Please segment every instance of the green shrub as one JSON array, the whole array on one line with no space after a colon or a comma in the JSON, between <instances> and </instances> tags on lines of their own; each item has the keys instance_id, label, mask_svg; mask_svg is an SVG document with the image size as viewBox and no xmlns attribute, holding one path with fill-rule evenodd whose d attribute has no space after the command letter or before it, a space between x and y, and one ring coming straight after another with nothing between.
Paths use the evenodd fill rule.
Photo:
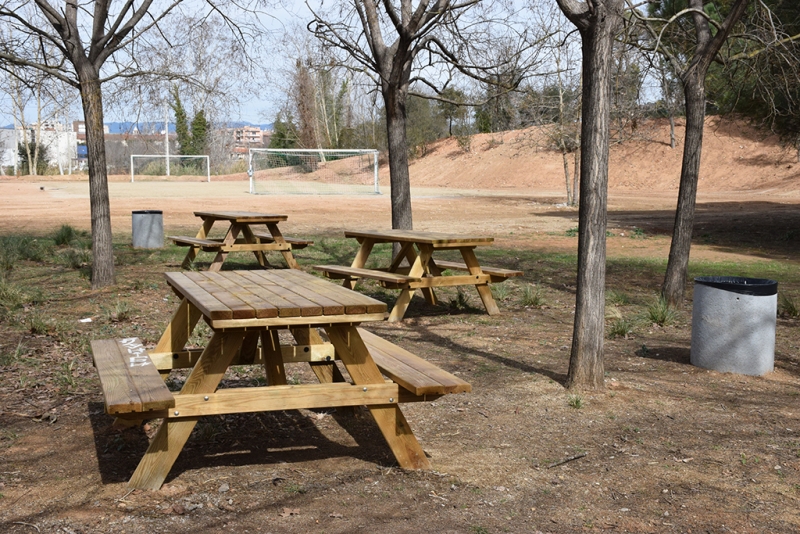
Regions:
<instances>
[{"instance_id":1,"label":"green shrub","mask_svg":"<svg viewBox=\"0 0 800 534\"><path fill-rule=\"evenodd\" d=\"M545 302L543 296L539 287L531 284L527 284L523 287L522 296L522 305L524 306L541 307Z\"/></svg>"},{"instance_id":2,"label":"green shrub","mask_svg":"<svg viewBox=\"0 0 800 534\"><path fill-rule=\"evenodd\" d=\"M798 307L793 298L789 295L785 293L780 293L778 303L778 314L784 317L796 318L796 317L800 316L800 311Z\"/></svg>"},{"instance_id":3,"label":"green shrub","mask_svg":"<svg viewBox=\"0 0 800 534\"><path fill-rule=\"evenodd\" d=\"M651 322L660 326L665 326L674 323L677 317L675 310L671 308L662 295L657 300L657 301L648 306L647 313L647 317Z\"/></svg>"},{"instance_id":4,"label":"green shrub","mask_svg":"<svg viewBox=\"0 0 800 534\"><path fill-rule=\"evenodd\" d=\"M79 231L68 224L64 224L54 233L53 238L55 245L60 246L70 246L77 245L83 248L85 248L89 235L87 231Z\"/></svg>"},{"instance_id":5,"label":"green shrub","mask_svg":"<svg viewBox=\"0 0 800 534\"><path fill-rule=\"evenodd\" d=\"M632 325L625 319L620 318L613 321L609 327L608 334L609 338L613 338L622 337L627 339L628 335L632 334Z\"/></svg>"}]
</instances>

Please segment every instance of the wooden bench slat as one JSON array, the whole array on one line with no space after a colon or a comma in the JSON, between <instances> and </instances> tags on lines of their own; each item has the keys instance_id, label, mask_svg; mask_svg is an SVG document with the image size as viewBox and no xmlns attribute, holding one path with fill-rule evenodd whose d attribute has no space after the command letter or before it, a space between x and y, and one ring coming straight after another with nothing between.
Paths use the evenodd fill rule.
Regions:
<instances>
[{"instance_id":1,"label":"wooden bench slat","mask_svg":"<svg viewBox=\"0 0 800 534\"><path fill-rule=\"evenodd\" d=\"M523 271L492 267L481 265L480 267L483 273L495 276L508 277L523 276L524 272ZM445 269L469 271L468 266L464 263L440 260L434 260L435 264L440 268Z\"/></svg>"},{"instance_id":2,"label":"wooden bench slat","mask_svg":"<svg viewBox=\"0 0 800 534\"><path fill-rule=\"evenodd\" d=\"M99 376L107 414L143 412L173 408L176 400L166 386L157 369L138 338L128 338L120 340L112 339L91 341L93 360Z\"/></svg>"},{"instance_id":3,"label":"wooden bench slat","mask_svg":"<svg viewBox=\"0 0 800 534\"><path fill-rule=\"evenodd\" d=\"M240 276L234 271L228 272L220 272L217 281L218 285L223 289L229 292L234 297L239 299L247 305L255 310L255 316L259 318L270 317L278 317L279 312L277 306L268 298L256 291L248 279Z\"/></svg>"},{"instance_id":4,"label":"wooden bench slat","mask_svg":"<svg viewBox=\"0 0 800 534\"><path fill-rule=\"evenodd\" d=\"M340 315L345 314L345 306L338 301L312 290L312 288L308 287L304 284L299 284L293 280L287 279L283 276L279 277L273 276L274 272L264 271L263 276L272 280L278 285L292 291L302 297L321 306L323 315ZM363 309L357 313L364 313Z\"/></svg>"},{"instance_id":5,"label":"wooden bench slat","mask_svg":"<svg viewBox=\"0 0 800 534\"><path fill-rule=\"evenodd\" d=\"M300 308L300 316L315 316L323 314L323 307L320 305L296 293L296 292L282 284L279 284L279 277L272 277L269 271L250 271L257 281L260 279L260 283L266 282L271 284L270 291L296 306Z\"/></svg>"},{"instance_id":6,"label":"wooden bench slat","mask_svg":"<svg viewBox=\"0 0 800 534\"><path fill-rule=\"evenodd\" d=\"M323 272L330 277L329 274L341 275L352 278L367 278L395 284L402 284L410 282L415 282L420 280L420 278L394 273L369 269L331 265L315 265L313 268Z\"/></svg>"},{"instance_id":7,"label":"wooden bench slat","mask_svg":"<svg viewBox=\"0 0 800 534\"><path fill-rule=\"evenodd\" d=\"M206 316L213 320L232 318L232 312L226 305L206 292L183 273L164 273L168 283L173 287L181 287L183 296L202 312Z\"/></svg>"},{"instance_id":8,"label":"wooden bench slat","mask_svg":"<svg viewBox=\"0 0 800 534\"><path fill-rule=\"evenodd\" d=\"M438 232L413 231L397 229L392 230L383 230L345 231L345 238L370 239L377 243L397 242L422 243L431 245L434 249L443 249L487 245L493 243L494 237L468 236L455 236L450 234Z\"/></svg>"},{"instance_id":9,"label":"wooden bench slat","mask_svg":"<svg viewBox=\"0 0 800 534\"><path fill-rule=\"evenodd\" d=\"M212 279L207 276L208 272L189 272L184 275L201 288L217 299L231 311L233 319L244 319L256 317L256 310L242 299L231 294L225 286L224 280Z\"/></svg>"},{"instance_id":10,"label":"wooden bench slat","mask_svg":"<svg viewBox=\"0 0 800 534\"><path fill-rule=\"evenodd\" d=\"M314 282L310 282L297 269L290 272L288 270L285 275L304 283L313 285L315 291L330 298L344 303L345 309L344 314L380 313L386 311L387 305L368 296L360 293L349 291L342 293L345 289L340 286L334 286L320 278L315 278Z\"/></svg>"},{"instance_id":11,"label":"wooden bench slat","mask_svg":"<svg viewBox=\"0 0 800 534\"><path fill-rule=\"evenodd\" d=\"M173 241L178 246L197 246L207 248L212 248L217 249L222 247L222 242L219 240L198 238L187 236L167 236L167 238Z\"/></svg>"},{"instance_id":12,"label":"wooden bench slat","mask_svg":"<svg viewBox=\"0 0 800 534\"><path fill-rule=\"evenodd\" d=\"M263 298L278 309L280 317L297 317L301 316L301 307L294 302L291 302L271 289L277 288L277 285L258 276L255 271L237 271L236 275L246 280L249 285L249 289Z\"/></svg>"},{"instance_id":13,"label":"wooden bench slat","mask_svg":"<svg viewBox=\"0 0 800 534\"><path fill-rule=\"evenodd\" d=\"M293 249L301 249L314 244L314 241L310 240L288 237L284 236L284 240L288 243L291 244ZM274 238L271 234L263 232L255 232L254 230L253 234L263 243L270 243L274 242Z\"/></svg>"},{"instance_id":14,"label":"wooden bench slat","mask_svg":"<svg viewBox=\"0 0 800 534\"><path fill-rule=\"evenodd\" d=\"M471 391L471 385L465 381L381 337L362 328L358 328L359 333L369 350L377 366L390 378L416 395L457 393Z\"/></svg>"}]
</instances>

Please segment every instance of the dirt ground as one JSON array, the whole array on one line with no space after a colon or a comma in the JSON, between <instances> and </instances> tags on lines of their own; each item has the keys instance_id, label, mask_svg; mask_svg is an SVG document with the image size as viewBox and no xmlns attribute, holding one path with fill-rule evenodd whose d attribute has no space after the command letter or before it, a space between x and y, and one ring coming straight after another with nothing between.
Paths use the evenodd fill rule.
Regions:
<instances>
[{"instance_id":1,"label":"dirt ground","mask_svg":"<svg viewBox=\"0 0 800 534\"><path fill-rule=\"evenodd\" d=\"M498 251L487 264L526 270L526 276L497 297L503 314L489 318L471 292L469 307L428 306L416 298L404 323L370 325L370 329L471 382L474 392L406 406L403 410L434 467L429 473L399 470L368 414L302 411L209 418L198 426L160 491L127 491L125 484L147 446L150 428L112 429L88 352L88 339L131 334L154 343L175 305L160 273L178 269L178 262L138 253L118 266L119 287L94 293L80 276L67 288L54 266L33 271L48 297L41 307L73 326L70 333L30 333L20 321L0 320L2 353L22 343L28 348L21 365L0 366L0 532L376 532L398 533L581 532L800 532L800 319L778 318L774 372L762 377L717 373L689 365L691 298L667 327L639 320L630 335L605 340L606 390L582 392L578 400L563 388L568 364L574 302L574 267L566 269L547 254L575 255L577 211L563 205L561 156L536 147L536 132L515 132L475 137L467 154L453 141L439 143L411 166L415 228L493 234ZM779 287L800 302L800 192L797 160L773 138L738 122L710 120L707 131L692 261L710 269L759 266L788 275ZM629 298L613 306L634 318L656 294L668 252L681 152L669 149L663 125L652 125L642 139L613 147L609 201L608 288ZM243 177L212 178L212 183L128 182L113 176L109 187L115 238L129 239L131 210L162 209L167 233L196 230L195 209L230 209L286 213L285 234L316 238L318 249L346 229L390 226L389 196L249 196ZM45 234L63 224L89 229L88 185L83 178L0 179L0 236L15 233ZM103 311L122 298L136 303L127 322L117 322ZM544 297L536 306L522 303L523 285L534 284ZM304 268L319 262L311 246L297 255ZM228 386L253 379L235 371L226 376ZM312 380L311 372L299 366L291 371L301 380Z\"/></svg>"}]
</instances>

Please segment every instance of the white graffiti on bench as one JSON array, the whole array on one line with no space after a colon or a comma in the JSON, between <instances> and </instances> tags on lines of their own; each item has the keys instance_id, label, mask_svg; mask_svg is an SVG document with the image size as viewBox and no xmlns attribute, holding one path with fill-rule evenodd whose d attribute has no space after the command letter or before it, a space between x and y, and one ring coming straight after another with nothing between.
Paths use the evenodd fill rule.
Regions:
<instances>
[{"instance_id":1,"label":"white graffiti on bench","mask_svg":"<svg viewBox=\"0 0 800 534\"><path fill-rule=\"evenodd\" d=\"M121 340L121 344L127 349L128 353L133 354L130 358L130 367L151 365L152 361L149 357L144 347L138 339L139 338L125 338Z\"/></svg>"}]
</instances>

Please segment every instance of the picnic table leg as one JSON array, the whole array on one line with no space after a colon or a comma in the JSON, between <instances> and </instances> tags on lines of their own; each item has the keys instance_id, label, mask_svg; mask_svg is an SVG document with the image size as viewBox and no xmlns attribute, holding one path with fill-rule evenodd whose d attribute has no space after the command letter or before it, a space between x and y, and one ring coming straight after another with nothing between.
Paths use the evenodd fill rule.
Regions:
<instances>
[{"instance_id":1,"label":"picnic table leg","mask_svg":"<svg viewBox=\"0 0 800 534\"><path fill-rule=\"evenodd\" d=\"M250 365L255 362L258 351L258 344L260 337L260 332L256 330L251 331L247 331L243 340L239 353L239 357L237 361L239 365Z\"/></svg>"},{"instance_id":2,"label":"picnic table leg","mask_svg":"<svg viewBox=\"0 0 800 534\"><path fill-rule=\"evenodd\" d=\"M334 361L320 361L316 362L308 362L311 368L320 383L344 383L345 380L339 368ZM298 345L308 345L323 344L324 342L317 330L313 328L292 328L291 331ZM356 412L354 406L336 407L337 413L352 415Z\"/></svg>"},{"instance_id":3,"label":"picnic table leg","mask_svg":"<svg viewBox=\"0 0 800 534\"><path fill-rule=\"evenodd\" d=\"M498 315L500 311L492 295L491 290L487 283L475 285L481 299L487 311L488 315ZM477 275L483 274L472 247L462 247L460 250L463 258L469 270L470 274Z\"/></svg>"},{"instance_id":4,"label":"picnic table leg","mask_svg":"<svg viewBox=\"0 0 800 534\"><path fill-rule=\"evenodd\" d=\"M359 238L360 247L350 267L359 268L363 268L374 246L374 240ZM356 279L350 278L345 278L342 286L351 289L355 289L356 283Z\"/></svg>"},{"instance_id":5,"label":"picnic table leg","mask_svg":"<svg viewBox=\"0 0 800 534\"><path fill-rule=\"evenodd\" d=\"M194 245L189 247L189 249L181 265L182 269L189 269L189 268L200 250L199 246ZM204 218L201 228L196 235L196 238L205 239L210 231L215 221L213 218Z\"/></svg>"},{"instance_id":6,"label":"picnic table leg","mask_svg":"<svg viewBox=\"0 0 800 534\"><path fill-rule=\"evenodd\" d=\"M389 322L398 322L402 320L413 297L417 290L416 288L404 287L401 291L391 311L387 320ZM430 247L420 247L420 255L416 255L411 249L411 253L416 257L411 265L408 275L412 277L422 277L425 273L425 266L429 260L432 250ZM430 297L435 301L435 296Z\"/></svg>"},{"instance_id":7,"label":"picnic table leg","mask_svg":"<svg viewBox=\"0 0 800 534\"><path fill-rule=\"evenodd\" d=\"M164 419L151 443L128 483L130 489L151 489L156 490L160 488L200 417L192 417L181 420ZM240 347L244 337L244 331L231 331L226 333L215 332L186 381L180 394L210 393L215 391L225 371Z\"/></svg>"},{"instance_id":8,"label":"picnic table leg","mask_svg":"<svg viewBox=\"0 0 800 534\"><path fill-rule=\"evenodd\" d=\"M396 398L394 404L367 406L370 411L400 466L406 469L430 469L430 464L400 409ZM351 326L330 326L326 330L330 339L356 385L364 385L384 383L384 379L355 327Z\"/></svg>"},{"instance_id":9,"label":"picnic table leg","mask_svg":"<svg viewBox=\"0 0 800 534\"><path fill-rule=\"evenodd\" d=\"M430 263L433 250L429 245L420 245L420 256L424 275L431 275L429 264ZM420 288L427 302L434 307L439 302L433 288ZM407 253L409 264L413 265L418 256L414 252L413 248L410 248Z\"/></svg>"},{"instance_id":10,"label":"picnic table leg","mask_svg":"<svg viewBox=\"0 0 800 534\"><path fill-rule=\"evenodd\" d=\"M202 316L201 312L184 297L173 316L157 344L153 352L178 352L183 350L193 330Z\"/></svg>"},{"instance_id":11,"label":"picnic table leg","mask_svg":"<svg viewBox=\"0 0 800 534\"><path fill-rule=\"evenodd\" d=\"M334 362L310 362L311 369L315 374L320 383L345 382L344 378L339 369ZM291 331L298 345L310 345L323 344L324 342L317 330L312 328L292 328Z\"/></svg>"},{"instance_id":12,"label":"picnic table leg","mask_svg":"<svg viewBox=\"0 0 800 534\"><path fill-rule=\"evenodd\" d=\"M285 244L287 243L279 229L277 223L267 223L267 226L276 244ZM293 256L291 248L287 250L282 250L280 251L284 258L289 268L296 269L300 268Z\"/></svg>"},{"instance_id":13,"label":"picnic table leg","mask_svg":"<svg viewBox=\"0 0 800 534\"><path fill-rule=\"evenodd\" d=\"M262 352L264 361L264 366L267 378L267 383L269 386L278 385L287 385L286 375L279 338L277 330L263 330L261 333Z\"/></svg>"},{"instance_id":14,"label":"picnic table leg","mask_svg":"<svg viewBox=\"0 0 800 534\"><path fill-rule=\"evenodd\" d=\"M223 245L227 245L229 246L235 244L236 240L241 229L239 225L232 223L225 237L222 242ZM219 272L229 252L221 250L220 249L209 267L209 272Z\"/></svg>"},{"instance_id":15,"label":"picnic table leg","mask_svg":"<svg viewBox=\"0 0 800 534\"><path fill-rule=\"evenodd\" d=\"M241 228L242 233L246 243L255 244L260 242L258 238L256 238L251 228L247 224L243 224ZM254 254L260 266L265 268L271 266L266 257L265 251L253 251Z\"/></svg>"}]
</instances>

